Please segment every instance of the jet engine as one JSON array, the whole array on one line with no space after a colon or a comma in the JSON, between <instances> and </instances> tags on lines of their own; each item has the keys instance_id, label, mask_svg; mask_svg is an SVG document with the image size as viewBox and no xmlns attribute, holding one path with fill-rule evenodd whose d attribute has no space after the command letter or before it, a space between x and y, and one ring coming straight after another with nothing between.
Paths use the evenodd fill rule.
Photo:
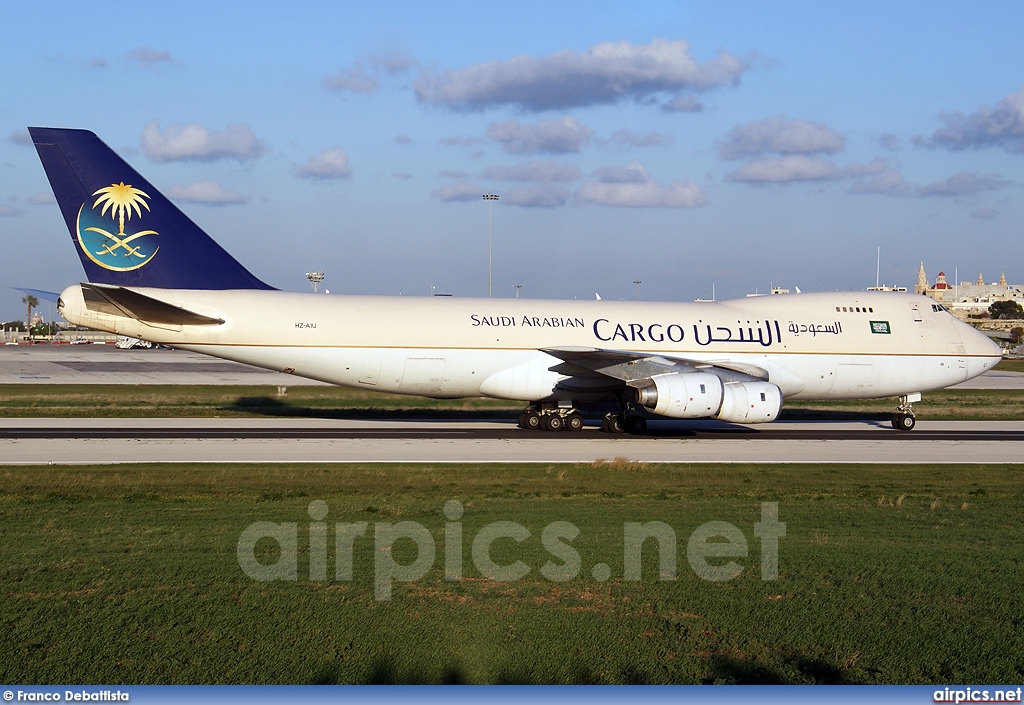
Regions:
<instances>
[{"instance_id":1,"label":"jet engine","mask_svg":"<svg viewBox=\"0 0 1024 705\"><path fill-rule=\"evenodd\" d=\"M762 381L726 382L714 374L703 372L687 373L667 373L633 383L635 402L656 414L674 418L713 418L734 423L760 423L773 421L777 418L782 404L782 392L777 385Z\"/></svg>"},{"instance_id":2,"label":"jet engine","mask_svg":"<svg viewBox=\"0 0 1024 705\"><path fill-rule=\"evenodd\" d=\"M754 381L729 383L724 384L724 390L722 407L714 417L720 420L735 423L764 423L773 421L778 417L783 401L782 392L778 386L769 382Z\"/></svg>"}]
</instances>

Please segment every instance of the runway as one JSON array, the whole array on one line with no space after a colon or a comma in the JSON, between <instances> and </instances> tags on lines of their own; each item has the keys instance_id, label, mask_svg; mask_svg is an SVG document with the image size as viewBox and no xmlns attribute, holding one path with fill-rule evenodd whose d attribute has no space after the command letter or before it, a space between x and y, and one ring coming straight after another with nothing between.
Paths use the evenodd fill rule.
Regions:
<instances>
[{"instance_id":1,"label":"runway","mask_svg":"<svg viewBox=\"0 0 1024 705\"><path fill-rule=\"evenodd\" d=\"M648 436L608 435L591 426L578 433L526 432L506 422L328 420L306 419L9 419L0 421L0 464L94 464L147 462L251 462L306 463L351 462L412 463L437 462L584 463L621 458L639 462L846 463L1017 463L1024 454L1024 422L919 422L917 430L904 434L878 422L779 422L755 427L709 422L653 422Z\"/></svg>"},{"instance_id":2,"label":"runway","mask_svg":"<svg viewBox=\"0 0 1024 705\"><path fill-rule=\"evenodd\" d=\"M75 385L124 384L126 379L137 385L319 385L323 383L186 351L163 348L122 350L113 345L0 345L0 384L70 384Z\"/></svg>"},{"instance_id":3,"label":"runway","mask_svg":"<svg viewBox=\"0 0 1024 705\"><path fill-rule=\"evenodd\" d=\"M0 464L59 464L157 462L466 462L539 463L590 462L618 458L646 462L845 462L922 463L1019 462L1024 455L1024 422L920 422L912 433L898 433L883 422L783 422L747 427L708 421L656 421L643 437L601 434L592 424L581 433L524 432L508 422L274 419L0 419ZM0 384L123 384L127 375L134 384L206 384L291 385L319 383L187 352L172 350L120 350L111 345L53 346L0 346ZM1024 389L1024 373L992 371L959 387L977 389Z\"/></svg>"}]
</instances>

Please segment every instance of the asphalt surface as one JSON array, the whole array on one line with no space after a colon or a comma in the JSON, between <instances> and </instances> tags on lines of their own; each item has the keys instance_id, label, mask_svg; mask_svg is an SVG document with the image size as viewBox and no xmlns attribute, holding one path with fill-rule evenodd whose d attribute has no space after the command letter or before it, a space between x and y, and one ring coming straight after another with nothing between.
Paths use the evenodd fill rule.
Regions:
<instances>
[{"instance_id":1,"label":"asphalt surface","mask_svg":"<svg viewBox=\"0 0 1024 705\"><path fill-rule=\"evenodd\" d=\"M1019 462L1024 455L1024 422L919 422L916 430L903 434L880 422L780 422L752 427L709 421L657 421L645 436L607 435L591 425L579 433L525 432L507 422L276 419L0 419L0 464L162 462L591 462L620 458L650 462L852 462L924 463ZM174 349L121 350L109 345L55 346L0 346L0 384L182 384L298 385L318 383ZM998 389L1024 389L1024 373L991 372L959 387Z\"/></svg>"},{"instance_id":2,"label":"asphalt surface","mask_svg":"<svg viewBox=\"0 0 1024 705\"><path fill-rule=\"evenodd\" d=\"M0 421L0 464L51 463L194 462L397 462L592 462L617 458L647 462L742 462L746 463L867 462L936 464L990 462L1017 463L1024 455L1024 422L920 422L913 432L900 432L878 422L780 422L754 427L708 422L654 422L647 436L603 435L595 426L576 433L526 432L506 422L268 419L9 419Z\"/></svg>"},{"instance_id":3,"label":"asphalt surface","mask_svg":"<svg viewBox=\"0 0 1024 705\"><path fill-rule=\"evenodd\" d=\"M286 386L319 385L323 383L186 351L163 348L122 350L113 345L0 345L0 384L86 384L183 385L277 385Z\"/></svg>"}]
</instances>

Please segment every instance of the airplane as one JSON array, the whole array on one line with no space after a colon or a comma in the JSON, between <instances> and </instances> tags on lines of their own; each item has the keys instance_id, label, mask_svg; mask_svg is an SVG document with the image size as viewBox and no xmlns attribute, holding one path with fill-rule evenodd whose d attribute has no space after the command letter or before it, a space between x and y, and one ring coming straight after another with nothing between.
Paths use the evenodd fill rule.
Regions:
<instances>
[{"instance_id":1,"label":"airplane","mask_svg":"<svg viewBox=\"0 0 1024 705\"><path fill-rule=\"evenodd\" d=\"M1001 360L1000 347L926 296L889 292L825 292L689 303L594 300L587 301L436 297L351 296L279 291L254 276L91 131L32 127L29 131L89 280L63 290L57 309L71 323L346 387L437 398L486 397L525 402L518 425L526 430L579 431L585 426L581 410L609 408L600 426L607 433L644 433L650 415L679 419L711 419L740 424L769 423L777 418L784 400L829 400L898 397L892 427L908 432L917 425L912 405L926 392L957 384L992 369Z\"/></svg>"}]
</instances>

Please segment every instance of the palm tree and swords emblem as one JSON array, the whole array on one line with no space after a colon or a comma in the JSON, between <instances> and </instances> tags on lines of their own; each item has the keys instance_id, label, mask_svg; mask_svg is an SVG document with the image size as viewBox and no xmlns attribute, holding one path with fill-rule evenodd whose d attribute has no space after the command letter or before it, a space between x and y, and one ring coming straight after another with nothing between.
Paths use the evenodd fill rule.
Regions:
<instances>
[{"instance_id":1,"label":"palm tree and swords emblem","mask_svg":"<svg viewBox=\"0 0 1024 705\"><path fill-rule=\"evenodd\" d=\"M98 222L82 229L79 225L79 239L84 250L91 260L105 268L123 271L137 269L150 260L156 251L147 254L141 251L142 244L132 244L144 236L159 234L153 230L144 230L129 234L125 232L125 221L131 221L133 215L141 219L143 215L143 209L150 213L150 208L146 200L151 197L142 190L122 182L98 189L92 195L97 197L89 213L84 213L85 203L80 211L79 220L84 215L93 223L96 216L95 209L102 205ZM99 225L108 214L118 225L118 232L113 234ZM104 238L97 242L95 238L90 238L88 244L83 238L84 232L96 233ZM122 256L126 259L123 263L109 258Z\"/></svg>"}]
</instances>

